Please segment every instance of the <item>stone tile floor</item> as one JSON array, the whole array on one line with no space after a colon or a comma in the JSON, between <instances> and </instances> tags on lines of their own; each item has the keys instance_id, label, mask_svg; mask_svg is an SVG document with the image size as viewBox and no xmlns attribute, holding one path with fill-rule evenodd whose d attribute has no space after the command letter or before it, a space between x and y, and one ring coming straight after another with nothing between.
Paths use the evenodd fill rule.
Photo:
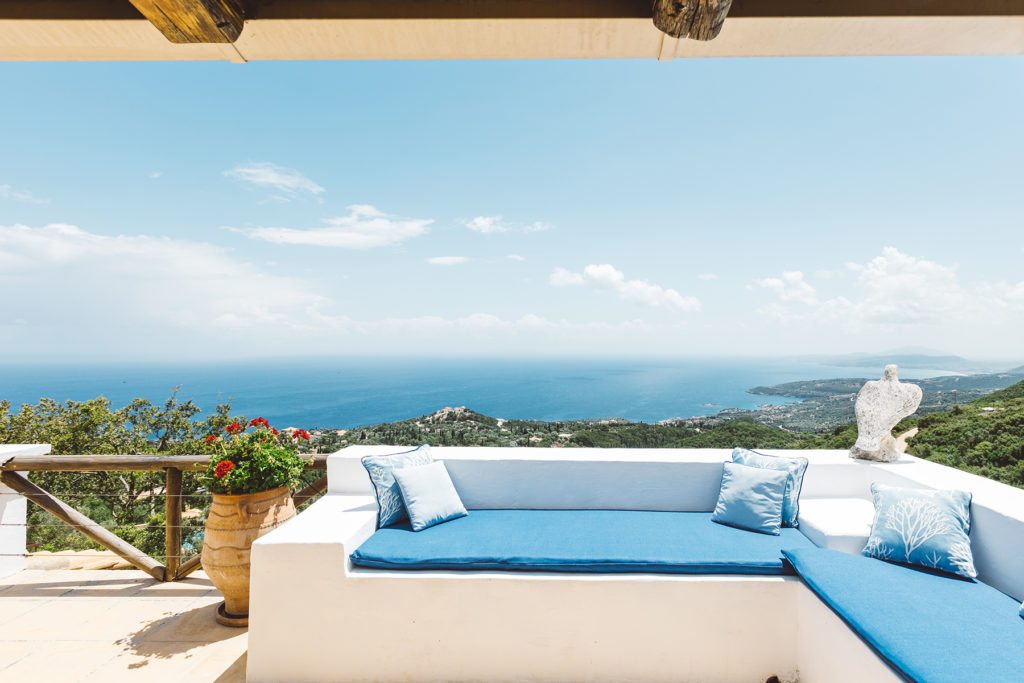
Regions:
<instances>
[{"instance_id":1,"label":"stone tile floor","mask_svg":"<svg viewBox=\"0 0 1024 683\"><path fill-rule=\"evenodd\" d=\"M201 571L180 582L159 583L137 570L27 570L0 580L0 683L60 683L78 681L180 681L229 683L244 682L248 631L217 625L214 614L221 597Z\"/></svg>"}]
</instances>

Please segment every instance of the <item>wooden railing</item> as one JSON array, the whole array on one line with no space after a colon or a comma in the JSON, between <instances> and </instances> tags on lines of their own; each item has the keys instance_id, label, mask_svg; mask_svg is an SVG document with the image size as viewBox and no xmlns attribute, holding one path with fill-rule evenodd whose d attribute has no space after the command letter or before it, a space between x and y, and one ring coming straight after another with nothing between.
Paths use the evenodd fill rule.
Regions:
<instances>
[{"instance_id":1,"label":"wooden railing","mask_svg":"<svg viewBox=\"0 0 1024 683\"><path fill-rule=\"evenodd\" d=\"M200 567L200 554L195 555L182 563L182 478L184 472L195 472L206 469L210 456L200 455L161 456L157 455L46 455L42 456L15 456L0 467L0 481L46 511L77 530L94 542L106 548L159 581L174 581L183 578ZM161 563L28 479L25 472L157 472L162 470L165 475L165 557ZM326 475L293 494L296 507L321 493L326 487ZM326 467L326 455L309 455L307 467L323 471Z\"/></svg>"}]
</instances>

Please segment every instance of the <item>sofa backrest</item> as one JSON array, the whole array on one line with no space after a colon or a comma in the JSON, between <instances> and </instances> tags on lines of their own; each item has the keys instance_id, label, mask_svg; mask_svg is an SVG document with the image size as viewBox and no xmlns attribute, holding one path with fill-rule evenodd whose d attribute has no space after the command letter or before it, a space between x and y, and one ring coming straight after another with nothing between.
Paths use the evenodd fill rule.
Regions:
<instances>
[{"instance_id":1,"label":"sofa backrest","mask_svg":"<svg viewBox=\"0 0 1024 683\"><path fill-rule=\"evenodd\" d=\"M471 509L631 509L663 511L712 511L717 500L722 474L722 463L730 459L730 449L555 449L476 447L431 447L434 458L444 461L465 505ZM806 497L868 497L859 465L833 451L768 451L764 453L806 457L811 460L802 495ZM329 491L353 495L373 493L368 477L359 460L365 455L395 453L407 448L388 446L352 446L328 458Z\"/></svg>"}]
</instances>

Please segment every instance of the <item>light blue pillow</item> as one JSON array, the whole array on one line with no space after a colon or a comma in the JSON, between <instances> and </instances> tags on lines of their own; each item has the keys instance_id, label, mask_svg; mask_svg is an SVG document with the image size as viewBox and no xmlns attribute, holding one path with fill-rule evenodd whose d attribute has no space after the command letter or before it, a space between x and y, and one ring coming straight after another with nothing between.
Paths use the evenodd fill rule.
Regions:
<instances>
[{"instance_id":1,"label":"light blue pillow","mask_svg":"<svg viewBox=\"0 0 1024 683\"><path fill-rule=\"evenodd\" d=\"M743 448L735 448L732 454L732 461L739 464L755 467L785 471L789 474L784 496L782 519L782 527L799 527L799 499L802 487L803 479L809 463L808 459L803 457L784 457L767 455Z\"/></svg>"},{"instance_id":2,"label":"light blue pillow","mask_svg":"<svg viewBox=\"0 0 1024 683\"><path fill-rule=\"evenodd\" d=\"M748 466L726 461L723 465L723 474L719 498L711 520L722 524L760 533L775 535L780 535L785 488L789 479L788 472Z\"/></svg>"},{"instance_id":3,"label":"light blue pillow","mask_svg":"<svg viewBox=\"0 0 1024 683\"><path fill-rule=\"evenodd\" d=\"M453 484L444 462L434 462L430 464L394 470L394 477L400 489L410 520L413 531L419 531L450 520L464 517L468 514Z\"/></svg>"},{"instance_id":4,"label":"light blue pillow","mask_svg":"<svg viewBox=\"0 0 1024 683\"><path fill-rule=\"evenodd\" d=\"M422 445L414 449L389 455L364 456L361 461L367 471L373 487L378 504L378 528L389 526L407 519L407 512L398 486L393 475L394 470L406 467L424 465L433 462L428 444Z\"/></svg>"},{"instance_id":5,"label":"light blue pillow","mask_svg":"<svg viewBox=\"0 0 1024 683\"><path fill-rule=\"evenodd\" d=\"M969 539L971 494L965 491L898 488L875 483L870 486L876 511L870 535L863 552L866 556L895 562L919 565L970 578L977 577Z\"/></svg>"}]
</instances>

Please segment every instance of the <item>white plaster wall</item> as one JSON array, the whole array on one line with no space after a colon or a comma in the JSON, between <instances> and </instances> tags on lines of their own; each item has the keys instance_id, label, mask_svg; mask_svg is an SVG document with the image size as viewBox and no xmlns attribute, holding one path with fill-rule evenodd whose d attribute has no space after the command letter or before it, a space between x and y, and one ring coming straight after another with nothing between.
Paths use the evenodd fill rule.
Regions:
<instances>
[{"instance_id":1,"label":"white plaster wall","mask_svg":"<svg viewBox=\"0 0 1024 683\"><path fill-rule=\"evenodd\" d=\"M796 602L798 613L798 666L800 683L898 683L902 679L882 660L824 603L807 586L801 585Z\"/></svg>"},{"instance_id":2,"label":"white plaster wall","mask_svg":"<svg viewBox=\"0 0 1024 683\"><path fill-rule=\"evenodd\" d=\"M25 569L27 565L26 539L27 503L25 498L7 487L0 484L0 578L6 577ZM0 445L0 464L17 455L42 455L48 453L50 449L49 445Z\"/></svg>"},{"instance_id":3,"label":"white plaster wall","mask_svg":"<svg viewBox=\"0 0 1024 683\"><path fill-rule=\"evenodd\" d=\"M250 682L289 681L648 681L720 683L763 681L772 675L794 682L797 657L796 597L802 586L794 577L695 576L474 572L387 572L352 568L347 556L373 529L374 506L367 498L328 495L290 523L257 541L253 549L252 588L247 676Z\"/></svg>"},{"instance_id":4,"label":"white plaster wall","mask_svg":"<svg viewBox=\"0 0 1024 683\"><path fill-rule=\"evenodd\" d=\"M6 577L25 569L27 565L26 546L26 528L27 502L23 497L4 486L0 483L0 578Z\"/></svg>"}]
</instances>

